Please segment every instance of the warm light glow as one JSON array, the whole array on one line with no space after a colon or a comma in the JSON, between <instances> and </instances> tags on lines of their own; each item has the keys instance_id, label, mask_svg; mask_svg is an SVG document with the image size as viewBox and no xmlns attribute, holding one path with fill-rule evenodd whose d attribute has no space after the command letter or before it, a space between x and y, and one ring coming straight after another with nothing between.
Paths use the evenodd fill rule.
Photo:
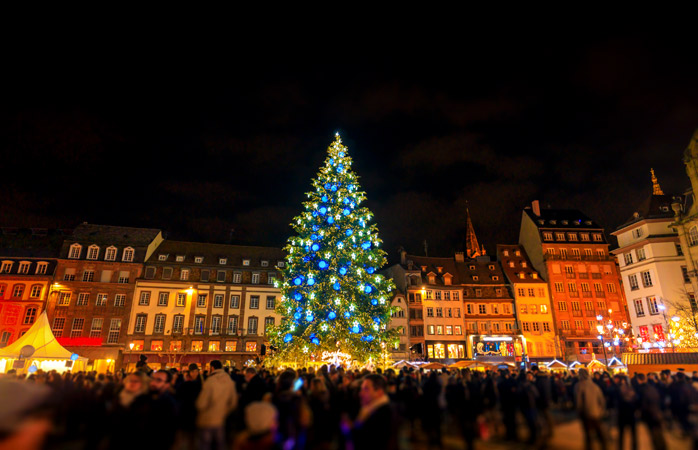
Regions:
<instances>
[{"instance_id":1,"label":"warm light glow","mask_svg":"<svg viewBox=\"0 0 698 450\"><path fill-rule=\"evenodd\" d=\"M604 318L600 315L597 315L596 317L598 322L599 321L600 321Z\"/></svg>"},{"instance_id":2,"label":"warm light glow","mask_svg":"<svg viewBox=\"0 0 698 450\"><path fill-rule=\"evenodd\" d=\"M134 343L132 342L129 344L130 350L133 350L134 346Z\"/></svg>"},{"instance_id":3,"label":"warm light glow","mask_svg":"<svg viewBox=\"0 0 698 450\"><path fill-rule=\"evenodd\" d=\"M681 319L677 316L673 316L672 319L675 322L679 322L680 320Z\"/></svg>"}]
</instances>

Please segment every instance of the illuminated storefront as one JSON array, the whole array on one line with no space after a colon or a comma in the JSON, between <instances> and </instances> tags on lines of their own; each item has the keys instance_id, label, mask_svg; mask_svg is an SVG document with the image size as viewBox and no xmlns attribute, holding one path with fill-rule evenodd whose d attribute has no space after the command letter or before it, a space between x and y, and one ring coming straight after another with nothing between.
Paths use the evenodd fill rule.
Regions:
<instances>
[{"instance_id":1,"label":"illuminated storefront","mask_svg":"<svg viewBox=\"0 0 698 450\"><path fill-rule=\"evenodd\" d=\"M502 361L521 361L525 356L525 338L520 335L513 336L509 335L471 335L469 338L469 346L470 356L472 359Z\"/></svg>"},{"instance_id":2,"label":"illuminated storefront","mask_svg":"<svg viewBox=\"0 0 698 450\"><path fill-rule=\"evenodd\" d=\"M427 341L426 345L427 355L430 360L439 360L448 359L453 360L466 358L465 344L463 341L453 342L431 342Z\"/></svg>"}]
</instances>

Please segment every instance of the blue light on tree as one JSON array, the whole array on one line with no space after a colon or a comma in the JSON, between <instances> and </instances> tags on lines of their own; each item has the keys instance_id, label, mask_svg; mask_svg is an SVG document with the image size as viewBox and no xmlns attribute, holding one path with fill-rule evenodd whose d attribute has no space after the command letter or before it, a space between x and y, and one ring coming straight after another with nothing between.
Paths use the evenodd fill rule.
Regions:
<instances>
[{"instance_id":1,"label":"blue light on tree","mask_svg":"<svg viewBox=\"0 0 698 450\"><path fill-rule=\"evenodd\" d=\"M315 282L314 278L310 277L309 277L307 281L308 286L311 286L315 284Z\"/></svg>"},{"instance_id":2,"label":"blue light on tree","mask_svg":"<svg viewBox=\"0 0 698 450\"><path fill-rule=\"evenodd\" d=\"M285 343L290 343L292 341L293 337L290 333L287 333L284 337L284 339L283 339Z\"/></svg>"},{"instance_id":3,"label":"blue light on tree","mask_svg":"<svg viewBox=\"0 0 698 450\"><path fill-rule=\"evenodd\" d=\"M322 260L318 263L318 267L321 269L327 269L328 265L327 261L323 260Z\"/></svg>"},{"instance_id":4,"label":"blue light on tree","mask_svg":"<svg viewBox=\"0 0 698 450\"><path fill-rule=\"evenodd\" d=\"M368 294L372 292L372 287L369 285L365 285L364 289L364 293Z\"/></svg>"},{"instance_id":5,"label":"blue light on tree","mask_svg":"<svg viewBox=\"0 0 698 450\"><path fill-rule=\"evenodd\" d=\"M336 313L334 311L330 311L330 313L328 315L328 319L330 320L334 320L336 317Z\"/></svg>"},{"instance_id":6,"label":"blue light on tree","mask_svg":"<svg viewBox=\"0 0 698 450\"><path fill-rule=\"evenodd\" d=\"M339 270L339 274L343 276L346 275L346 274L348 270L346 267L341 267Z\"/></svg>"},{"instance_id":7,"label":"blue light on tree","mask_svg":"<svg viewBox=\"0 0 698 450\"><path fill-rule=\"evenodd\" d=\"M378 303L377 299L373 298L372 300L371 298L371 304L375 306L378 304Z\"/></svg>"},{"instance_id":8,"label":"blue light on tree","mask_svg":"<svg viewBox=\"0 0 698 450\"><path fill-rule=\"evenodd\" d=\"M320 344L320 340L319 339L316 335L312 334L310 337L310 342L316 345L318 345Z\"/></svg>"},{"instance_id":9,"label":"blue light on tree","mask_svg":"<svg viewBox=\"0 0 698 450\"><path fill-rule=\"evenodd\" d=\"M345 235L348 237L352 235L353 234L353 230L349 229L347 231L346 229Z\"/></svg>"},{"instance_id":10,"label":"blue light on tree","mask_svg":"<svg viewBox=\"0 0 698 450\"><path fill-rule=\"evenodd\" d=\"M297 286L301 285L303 280L302 279L301 277L295 277L293 281L296 286Z\"/></svg>"},{"instance_id":11,"label":"blue light on tree","mask_svg":"<svg viewBox=\"0 0 698 450\"><path fill-rule=\"evenodd\" d=\"M345 216L350 214L351 210L349 208L345 208L343 211L343 213Z\"/></svg>"},{"instance_id":12,"label":"blue light on tree","mask_svg":"<svg viewBox=\"0 0 698 450\"><path fill-rule=\"evenodd\" d=\"M333 224L334 222L334 218L331 216L330 215L327 219L327 221L329 224Z\"/></svg>"},{"instance_id":13,"label":"blue light on tree","mask_svg":"<svg viewBox=\"0 0 698 450\"><path fill-rule=\"evenodd\" d=\"M317 252L320 248L320 245L317 243L313 243L311 247L311 249L313 252Z\"/></svg>"},{"instance_id":14,"label":"blue light on tree","mask_svg":"<svg viewBox=\"0 0 698 450\"><path fill-rule=\"evenodd\" d=\"M321 206L318 211L319 213L323 215L327 213L327 208L325 206Z\"/></svg>"},{"instance_id":15,"label":"blue light on tree","mask_svg":"<svg viewBox=\"0 0 698 450\"><path fill-rule=\"evenodd\" d=\"M368 250L371 246L371 242L369 241L365 241L367 242L362 243L362 245L361 245L364 250Z\"/></svg>"},{"instance_id":16,"label":"blue light on tree","mask_svg":"<svg viewBox=\"0 0 698 450\"><path fill-rule=\"evenodd\" d=\"M299 292L295 292L294 295L294 299L298 301L300 301L302 298L302 294Z\"/></svg>"},{"instance_id":17,"label":"blue light on tree","mask_svg":"<svg viewBox=\"0 0 698 450\"><path fill-rule=\"evenodd\" d=\"M333 285L334 290L339 291L341 288L341 284L339 282L335 282Z\"/></svg>"},{"instance_id":18,"label":"blue light on tree","mask_svg":"<svg viewBox=\"0 0 698 450\"><path fill-rule=\"evenodd\" d=\"M366 270L368 274L373 274L375 272L375 268L373 267L368 267Z\"/></svg>"}]
</instances>

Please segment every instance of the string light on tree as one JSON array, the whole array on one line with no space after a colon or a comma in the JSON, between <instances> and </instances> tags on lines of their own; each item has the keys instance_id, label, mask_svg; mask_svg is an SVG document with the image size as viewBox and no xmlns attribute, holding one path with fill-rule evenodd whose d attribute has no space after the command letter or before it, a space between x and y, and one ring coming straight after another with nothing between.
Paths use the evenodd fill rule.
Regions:
<instances>
[{"instance_id":1,"label":"string light on tree","mask_svg":"<svg viewBox=\"0 0 698 450\"><path fill-rule=\"evenodd\" d=\"M384 298L390 298L394 286L391 280L374 274L386 263L386 254L381 249L376 225L369 223L372 215L368 208L361 206L366 198L352 169L352 160L338 133L329 148L325 162L312 182L312 188L303 204L305 210L291 223L296 235L289 238L287 248L288 262L283 269L284 282L279 285L283 296L296 305L297 309L278 306L277 311L282 317L281 323L269 331L272 345L279 348L274 357L283 362L306 357L319 359L326 355L350 355L353 360L363 362L380 357L382 349L393 345L399 340L398 331L387 328L392 310Z\"/></svg>"}]
</instances>

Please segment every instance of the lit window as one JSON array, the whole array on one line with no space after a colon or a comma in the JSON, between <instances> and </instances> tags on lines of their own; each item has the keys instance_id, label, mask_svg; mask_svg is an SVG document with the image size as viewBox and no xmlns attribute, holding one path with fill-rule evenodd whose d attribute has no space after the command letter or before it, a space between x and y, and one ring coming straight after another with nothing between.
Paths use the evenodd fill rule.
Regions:
<instances>
[{"instance_id":1,"label":"lit window","mask_svg":"<svg viewBox=\"0 0 698 450\"><path fill-rule=\"evenodd\" d=\"M116 259L117 249L116 247L112 246L111 246L106 249L104 259L107 261L113 261Z\"/></svg>"},{"instance_id":2,"label":"lit window","mask_svg":"<svg viewBox=\"0 0 698 450\"><path fill-rule=\"evenodd\" d=\"M189 275L190 273L189 269L181 269L180 276L180 280L181 280L185 281L189 279Z\"/></svg>"},{"instance_id":3,"label":"lit window","mask_svg":"<svg viewBox=\"0 0 698 450\"><path fill-rule=\"evenodd\" d=\"M158 351L158 352L163 350L163 340L152 340L151 343L151 351Z\"/></svg>"},{"instance_id":4,"label":"lit window","mask_svg":"<svg viewBox=\"0 0 698 450\"><path fill-rule=\"evenodd\" d=\"M122 262L132 262L134 259L134 249L130 247L126 247L123 252Z\"/></svg>"},{"instance_id":5,"label":"lit window","mask_svg":"<svg viewBox=\"0 0 698 450\"><path fill-rule=\"evenodd\" d=\"M82 246L78 244L72 244L70 247L69 251L68 258L73 259L78 259L80 256Z\"/></svg>"},{"instance_id":6,"label":"lit window","mask_svg":"<svg viewBox=\"0 0 698 450\"><path fill-rule=\"evenodd\" d=\"M227 264L227 258L219 258L219 263L220 265L224 265Z\"/></svg>"},{"instance_id":7,"label":"lit window","mask_svg":"<svg viewBox=\"0 0 698 450\"><path fill-rule=\"evenodd\" d=\"M246 344L245 351L248 352L256 352L257 350L257 342L253 341L247 341Z\"/></svg>"},{"instance_id":8,"label":"lit window","mask_svg":"<svg viewBox=\"0 0 698 450\"><path fill-rule=\"evenodd\" d=\"M88 247L87 257L86 258L90 260L94 260L98 259L99 249L100 248L96 245L92 245Z\"/></svg>"}]
</instances>

